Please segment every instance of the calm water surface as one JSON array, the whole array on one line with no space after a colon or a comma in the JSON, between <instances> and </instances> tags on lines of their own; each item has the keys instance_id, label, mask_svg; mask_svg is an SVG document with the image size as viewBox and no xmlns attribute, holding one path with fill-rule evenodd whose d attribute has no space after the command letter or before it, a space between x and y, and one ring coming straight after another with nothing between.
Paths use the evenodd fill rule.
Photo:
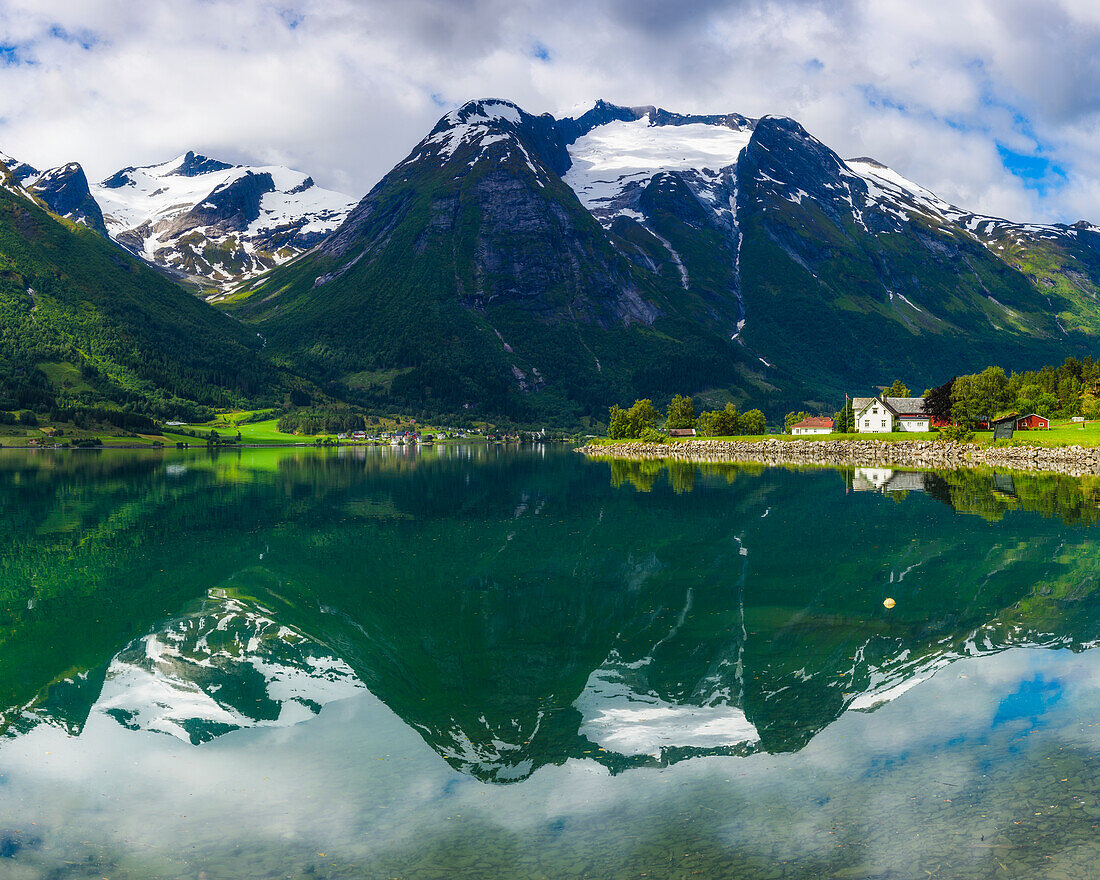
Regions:
<instances>
[{"instance_id":1,"label":"calm water surface","mask_svg":"<svg viewBox=\"0 0 1100 880\"><path fill-rule=\"evenodd\" d=\"M559 447L437 447L426 450L244 450L230 453L0 452L0 878L44 878L737 878L1086 877L1100 873L1100 651L1100 481L976 472L714 468L591 462Z\"/></svg>"}]
</instances>

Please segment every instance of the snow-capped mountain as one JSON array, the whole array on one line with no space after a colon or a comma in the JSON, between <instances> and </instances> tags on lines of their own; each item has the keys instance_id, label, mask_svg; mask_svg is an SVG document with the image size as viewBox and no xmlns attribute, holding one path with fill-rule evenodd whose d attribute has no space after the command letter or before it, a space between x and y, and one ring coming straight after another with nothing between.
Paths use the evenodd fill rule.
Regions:
<instances>
[{"instance_id":1,"label":"snow-capped mountain","mask_svg":"<svg viewBox=\"0 0 1100 880\"><path fill-rule=\"evenodd\" d=\"M158 165L126 168L90 188L102 209L108 233L114 240L145 260L206 286L226 287L282 263L317 243L340 225L355 202L344 195L317 186L311 177L284 167L232 165L190 152Z\"/></svg>"},{"instance_id":2,"label":"snow-capped mountain","mask_svg":"<svg viewBox=\"0 0 1100 880\"><path fill-rule=\"evenodd\" d=\"M7 732L12 736L44 722L77 735L92 715L106 715L129 729L165 733L196 745L237 729L261 726L288 726L315 716L328 703L355 695L364 687L348 665L300 632L276 622L265 608L214 591L194 609L162 623L157 629L131 642L106 665L55 684L45 699L28 707Z\"/></svg>"}]
</instances>

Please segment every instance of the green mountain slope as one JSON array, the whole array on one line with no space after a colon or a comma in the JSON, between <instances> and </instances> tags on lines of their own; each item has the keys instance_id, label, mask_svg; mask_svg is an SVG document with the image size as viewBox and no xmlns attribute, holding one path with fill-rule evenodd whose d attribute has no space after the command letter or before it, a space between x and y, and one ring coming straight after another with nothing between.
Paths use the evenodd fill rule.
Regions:
<instances>
[{"instance_id":1,"label":"green mountain slope","mask_svg":"<svg viewBox=\"0 0 1100 880\"><path fill-rule=\"evenodd\" d=\"M0 410L62 408L106 405L164 417L192 414L207 406L226 405L271 392L280 386L280 374L257 354L262 343L255 333L202 302L86 226L59 219L26 194L0 164L0 250Z\"/></svg>"}]
</instances>

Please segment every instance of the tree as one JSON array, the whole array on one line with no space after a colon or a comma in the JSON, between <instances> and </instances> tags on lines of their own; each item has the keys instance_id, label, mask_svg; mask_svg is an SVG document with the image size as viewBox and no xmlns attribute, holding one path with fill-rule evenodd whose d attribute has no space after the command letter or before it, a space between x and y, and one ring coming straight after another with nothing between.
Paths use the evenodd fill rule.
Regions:
<instances>
[{"instance_id":1,"label":"tree","mask_svg":"<svg viewBox=\"0 0 1100 880\"><path fill-rule=\"evenodd\" d=\"M741 418L741 423L742 433L749 435L753 435L764 434L766 427L766 420L764 414L758 409L754 409L745 413Z\"/></svg>"},{"instance_id":2,"label":"tree","mask_svg":"<svg viewBox=\"0 0 1100 880\"><path fill-rule=\"evenodd\" d=\"M609 438L615 440L628 438L628 431L629 429L626 411L616 404L610 407L609 414L609 430L608 434Z\"/></svg>"},{"instance_id":3,"label":"tree","mask_svg":"<svg viewBox=\"0 0 1100 880\"><path fill-rule=\"evenodd\" d=\"M638 439L646 429L655 429L660 416L650 399L642 399L636 401L627 411L614 404L609 410L609 438L614 439Z\"/></svg>"},{"instance_id":4,"label":"tree","mask_svg":"<svg viewBox=\"0 0 1100 880\"><path fill-rule=\"evenodd\" d=\"M735 436L742 433L741 418L733 402L727 404L723 410L705 412L700 415L697 424L698 432L706 436Z\"/></svg>"},{"instance_id":5,"label":"tree","mask_svg":"<svg viewBox=\"0 0 1100 880\"><path fill-rule=\"evenodd\" d=\"M851 399L846 399L845 406L834 415L834 431L838 433L849 433L854 432L855 426L855 418Z\"/></svg>"},{"instance_id":6,"label":"tree","mask_svg":"<svg viewBox=\"0 0 1100 880\"><path fill-rule=\"evenodd\" d=\"M884 395L888 397L901 397L906 398L911 396L910 389L902 383L900 379L895 379L893 383L889 388L885 390Z\"/></svg>"},{"instance_id":7,"label":"tree","mask_svg":"<svg viewBox=\"0 0 1100 880\"><path fill-rule=\"evenodd\" d=\"M660 414L650 399L639 399L626 411L632 437L638 438L645 429L655 429L657 423L660 419Z\"/></svg>"},{"instance_id":8,"label":"tree","mask_svg":"<svg viewBox=\"0 0 1100 880\"><path fill-rule=\"evenodd\" d=\"M692 398L687 396L675 395L669 404L667 416L667 428L676 429L691 428L695 423L696 415Z\"/></svg>"},{"instance_id":9,"label":"tree","mask_svg":"<svg viewBox=\"0 0 1100 880\"><path fill-rule=\"evenodd\" d=\"M952 419L957 423L969 425L995 417L1013 404L1014 400L1007 377L1002 367L988 367L979 374L957 377L954 383L952 394Z\"/></svg>"},{"instance_id":10,"label":"tree","mask_svg":"<svg viewBox=\"0 0 1100 880\"><path fill-rule=\"evenodd\" d=\"M945 424L952 420L952 391L956 380L953 378L947 382L925 392L925 410L933 421Z\"/></svg>"},{"instance_id":11,"label":"tree","mask_svg":"<svg viewBox=\"0 0 1100 880\"><path fill-rule=\"evenodd\" d=\"M804 412L789 412L784 419L784 433L791 434L793 425L798 423L808 417L808 414Z\"/></svg>"}]
</instances>

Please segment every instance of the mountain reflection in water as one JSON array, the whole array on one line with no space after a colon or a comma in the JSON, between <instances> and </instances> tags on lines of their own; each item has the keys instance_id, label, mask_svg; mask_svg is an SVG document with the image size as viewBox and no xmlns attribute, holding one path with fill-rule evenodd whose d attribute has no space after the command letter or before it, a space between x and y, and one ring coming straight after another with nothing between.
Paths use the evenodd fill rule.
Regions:
<instances>
[{"instance_id":1,"label":"mountain reflection in water","mask_svg":"<svg viewBox=\"0 0 1100 880\"><path fill-rule=\"evenodd\" d=\"M574 757L595 760L615 772L697 756L795 752L848 710L867 711L894 699L954 660L1025 644L1086 649L1098 638L1095 535L1100 480L966 471L935 473L879 469L795 470L587 461L563 449L440 446L430 450L258 450L224 454L3 454L0 463L0 725L9 740L48 724L78 735L94 715L198 745L244 727L293 725L366 688L453 767L480 780L507 784Z\"/></svg>"}]
</instances>

